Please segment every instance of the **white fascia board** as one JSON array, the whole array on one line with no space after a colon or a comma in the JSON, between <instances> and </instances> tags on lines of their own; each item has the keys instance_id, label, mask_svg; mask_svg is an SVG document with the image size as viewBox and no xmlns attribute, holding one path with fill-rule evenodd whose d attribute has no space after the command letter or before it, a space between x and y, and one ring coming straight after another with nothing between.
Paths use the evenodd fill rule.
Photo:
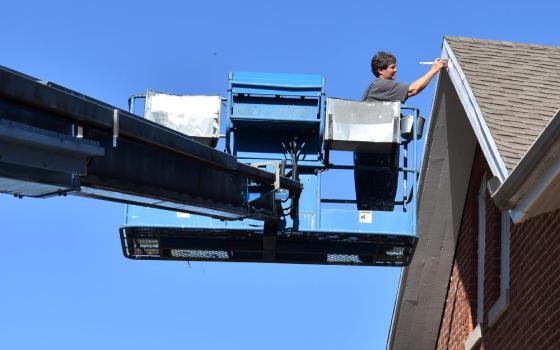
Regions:
<instances>
[{"instance_id":1,"label":"white fascia board","mask_svg":"<svg viewBox=\"0 0 560 350\"><path fill-rule=\"evenodd\" d=\"M530 213L531 207L547 189L551 182L560 175L560 159L557 159L538 179L536 183L531 188L523 197L523 198L516 203L515 207L510 210L511 217L514 223L519 223L524 221Z\"/></svg>"},{"instance_id":2,"label":"white fascia board","mask_svg":"<svg viewBox=\"0 0 560 350\"><path fill-rule=\"evenodd\" d=\"M483 115L464 73L458 63L458 61L445 38L443 42L442 58L447 58L450 63L448 70L449 75L465 111L487 161L491 169L493 175L497 177L502 184L508 176L508 172L504 162L498 151L497 146L483 117Z\"/></svg>"}]
</instances>

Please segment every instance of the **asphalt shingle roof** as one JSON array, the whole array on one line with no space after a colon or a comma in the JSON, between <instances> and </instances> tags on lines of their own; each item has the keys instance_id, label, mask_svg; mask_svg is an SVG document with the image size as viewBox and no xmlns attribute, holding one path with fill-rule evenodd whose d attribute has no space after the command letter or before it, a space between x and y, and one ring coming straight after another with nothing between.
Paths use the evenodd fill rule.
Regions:
<instances>
[{"instance_id":1,"label":"asphalt shingle roof","mask_svg":"<svg viewBox=\"0 0 560 350\"><path fill-rule=\"evenodd\" d=\"M510 173L515 167L560 108L560 46L548 46L455 37L445 37L467 79L494 140L507 168Z\"/></svg>"}]
</instances>

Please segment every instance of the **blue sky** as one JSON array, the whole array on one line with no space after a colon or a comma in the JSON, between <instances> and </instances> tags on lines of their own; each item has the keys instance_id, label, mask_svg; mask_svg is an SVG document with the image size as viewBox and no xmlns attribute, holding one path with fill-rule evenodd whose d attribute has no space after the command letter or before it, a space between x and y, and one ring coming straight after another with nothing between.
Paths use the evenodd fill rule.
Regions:
<instances>
[{"instance_id":1,"label":"blue sky","mask_svg":"<svg viewBox=\"0 0 560 350\"><path fill-rule=\"evenodd\" d=\"M396 268L335 267L259 264L196 263L130 261L122 256L117 230L123 219L123 205L71 197L42 200L14 198L0 194L0 349L221 349L384 349L400 271ZM179 94L225 94L228 71L252 71L324 74L329 97L359 98L371 78L368 61L376 50L390 50L398 57L398 81L411 82L428 68L417 63L438 57L443 35L449 35L559 45L560 31L557 27L558 6L549 1L492 1L400 2L350 1L331 3L316 1L155 2L134 1L20 1L3 4L0 25L0 64L57 83L126 109L127 96L150 88ZM407 101L428 115L433 91L432 84L422 94Z\"/></svg>"}]
</instances>

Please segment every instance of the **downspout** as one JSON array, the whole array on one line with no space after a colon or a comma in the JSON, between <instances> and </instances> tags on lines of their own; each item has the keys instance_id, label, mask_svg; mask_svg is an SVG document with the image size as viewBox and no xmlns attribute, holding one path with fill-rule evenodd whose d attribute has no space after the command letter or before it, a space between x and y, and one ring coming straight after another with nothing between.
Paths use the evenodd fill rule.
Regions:
<instances>
[{"instance_id":1,"label":"downspout","mask_svg":"<svg viewBox=\"0 0 560 350\"><path fill-rule=\"evenodd\" d=\"M501 217L501 235L500 284L500 295L497 301L491 307L488 314L488 324L491 328L504 312L509 304L510 294L509 296L510 260L510 214L507 212L502 212Z\"/></svg>"}]
</instances>

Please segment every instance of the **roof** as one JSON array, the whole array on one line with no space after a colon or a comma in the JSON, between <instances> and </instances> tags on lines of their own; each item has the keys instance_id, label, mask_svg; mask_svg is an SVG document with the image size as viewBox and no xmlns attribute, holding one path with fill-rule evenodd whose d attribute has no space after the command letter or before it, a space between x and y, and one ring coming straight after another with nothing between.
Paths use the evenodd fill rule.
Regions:
<instances>
[{"instance_id":1,"label":"roof","mask_svg":"<svg viewBox=\"0 0 560 350\"><path fill-rule=\"evenodd\" d=\"M548 46L455 37L444 37L452 50L471 88L506 167L509 173L513 170L560 108L560 46Z\"/></svg>"},{"instance_id":2,"label":"roof","mask_svg":"<svg viewBox=\"0 0 560 350\"><path fill-rule=\"evenodd\" d=\"M560 207L560 197L556 195L560 188L560 47L454 37L444 37L441 56L450 60L450 68L438 75L418 190L418 213L417 232L419 240L412 263L403 270L388 345L389 349L435 349L460 227L475 150L479 146L494 177L488 183L494 202L503 210L508 210L515 223Z\"/></svg>"}]
</instances>

